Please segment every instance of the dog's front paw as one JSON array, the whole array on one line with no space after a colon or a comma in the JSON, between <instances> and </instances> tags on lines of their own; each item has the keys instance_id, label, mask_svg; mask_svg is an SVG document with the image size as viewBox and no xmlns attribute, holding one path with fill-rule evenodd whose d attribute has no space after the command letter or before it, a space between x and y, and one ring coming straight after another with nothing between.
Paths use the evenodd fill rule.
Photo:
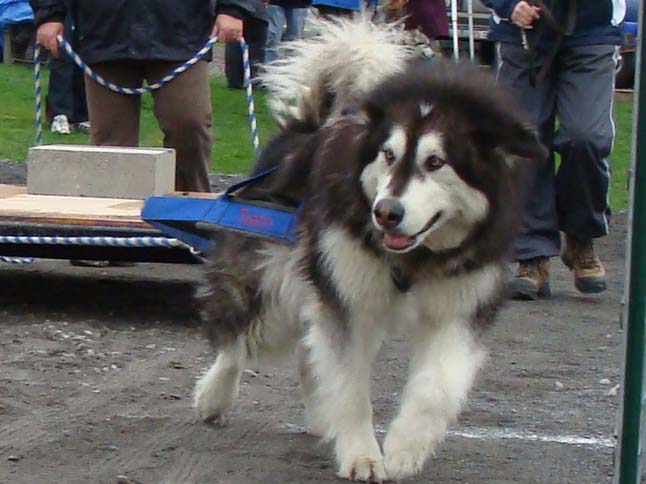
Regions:
<instances>
[{"instance_id":1,"label":"dog's front paw","mask_svg":"<svg viewBox=\"0 0 646 484\"><path fill-rule=\"evenodd\" d=\"M205 422L211 423L217 421L221 424L226 423L225 416L228 411L233 407L238 393L237 388L232 388L226 385L217 385L218 382L203 377L196 385L194 393L194 405L198 418Z\"/></svg>"},{"instance_id":2,"label":"dog's front paw","mask_svg":"<svg viewBox=\"0 0 646 484\"><path fill-rule=\"evenodd\" d=\"M384 467L382 456L359 456L350 458L341 463L338 474L339 477L354 481L361 481L373 483L380 483L386 480L386 474Z\"/></svg>"},{"instance_id":3,"label":"dog's front paw","mask_svg":"<svg viewBox=\"0 0 646 484\"><path fill-rule=\"evenodd\" d=\"M397 481L419 474L424 466L425 458L422 457L414 452L408 451L403 451L393 454L386 454L384 457L384 465L386 474L390 480Z\"/></svg>"},{"instance_id":4,"label":"dog's front paw","mask_svg":"<svg viewBox=\"0 0 646 484\"><path fill-rule=\"evenodd\" d=\"M384 443L384 465L387 477L391 480L397 481L419 474L422 470L427 459L430 454L428 447L420 443L416 443L415 439L396 438L392 436L388 435Z\"/></svg>"}]
</instances>

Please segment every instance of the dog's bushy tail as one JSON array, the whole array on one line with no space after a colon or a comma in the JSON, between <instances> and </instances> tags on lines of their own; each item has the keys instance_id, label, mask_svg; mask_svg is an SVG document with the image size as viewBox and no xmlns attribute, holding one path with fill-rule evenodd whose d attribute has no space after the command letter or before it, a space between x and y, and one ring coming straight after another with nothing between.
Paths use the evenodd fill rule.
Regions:
<instances>
[{"instance_id":1,"label":"dog's bushy tail","mask_svg":"<svg viewBox=\"0 0 646 484\"><path fill-rule=\"evenodd\" d=\"M352 20L339 18L325 19L316 16L310 23L316 34L307 38L286 43L280 48L278 60L266 66L262 75L262 81L269 94L269 104L278 123L283 126L293 121L316 127L323 125L329 116L352 103L386 77L403 70L413 53L411 48L405 45L405 34L401 26L375 25L365 18Z\"/></svg>"}]
</instances>

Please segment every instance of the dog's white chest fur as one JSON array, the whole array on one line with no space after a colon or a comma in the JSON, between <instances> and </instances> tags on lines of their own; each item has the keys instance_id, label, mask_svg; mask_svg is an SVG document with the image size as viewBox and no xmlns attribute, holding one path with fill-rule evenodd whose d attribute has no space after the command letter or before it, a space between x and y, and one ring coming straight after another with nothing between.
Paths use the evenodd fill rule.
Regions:
<instances>
[{"instance_id":1,"label":"dog's white chest fur","mask_svg":"<svg viewBox=\"0 0 646 484\"><path fill-rule=\"evenodd\" d=\"M428 278L422 274L417 276L412 287L406 292L400 291L394 283L392 272L386 261L367 251L358 240L350 237L342 228L329 228L322 235L320 243L327 269L338 291L338 296L356 319L371 319L374 324L382 324L386 330L402 330L410 326L439 324L456 320L467 321L477 309L478 305L489 300L495 293L502 275L499 266L486 266L474 272L447 277L428 274Z\"/></svg>"}]
</instances>

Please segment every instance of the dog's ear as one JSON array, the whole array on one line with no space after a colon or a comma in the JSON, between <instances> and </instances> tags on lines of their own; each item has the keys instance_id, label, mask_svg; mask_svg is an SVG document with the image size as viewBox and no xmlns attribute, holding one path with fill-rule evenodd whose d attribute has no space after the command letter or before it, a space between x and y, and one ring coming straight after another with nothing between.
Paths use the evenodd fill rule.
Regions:
<instances>
[{"instance_id":1,"label":"dog's ear","mask_svg":"<svg viewBox=\"0 0 646 484\"><path fill-rule=\"evenodd\" d=\"M510 155L521 158L540 160L545 159L549 154L548 150L539 138L538 133L534 127L530 125L521 123L514 123L500 133L499 144L499 148Z\"/></svg>"},{"instance_id":2,"label":"dog's ear","mask_svg":"<svg viewBox=\"0 0 646 484\"><path fill-rule=\"evenodd\" d=\"M486 149L493 150L498 149L513 158L518 158L542 160L548 156L549 152L545 146L541 143L537 132L533 126L520 121L513 116L504 115L499 117L491 117L488 119L482 120L473 126L474 136L480 146Z\"/></svg>"},{"instance_id":3,"label":"dog's ear","mask_svg":"<svg viewBox=\"0 0 646 484\"><path fill-rule=\"evenodd\" d=\"M362 110L369 124L374 125L380 124L383 120L385 116L385 112L384 107L373 95L364 102Z\"/></svg>"}]
</instances>

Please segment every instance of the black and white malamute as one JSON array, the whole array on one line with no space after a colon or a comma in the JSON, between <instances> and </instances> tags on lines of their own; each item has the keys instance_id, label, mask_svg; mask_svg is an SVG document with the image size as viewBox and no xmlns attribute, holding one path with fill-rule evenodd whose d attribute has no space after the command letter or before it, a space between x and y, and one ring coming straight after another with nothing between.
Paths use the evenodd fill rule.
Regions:
<instances>
[{"instance_id":1,"label":"black and white malamute","mask_svg":"<svg viewBox=\"0 0 646 484\"><path fill-rule=\"evenodd\" d=\"M507 259L519 213L519 174L526 159L541 156L544 150L532 129L510 108L510 93L501 93L489 76L469 67L449 64L415 65L399 31L361 21L320 22L318 37L289 44L289 57L267 69L266 82L281 131L265 150L256 172L281 162L279 170L242 196L289 204L305 201L301 209L298 241L294 246L224 231L216 235L214 255L208 264L203 300L208 331L218 351L215 363L196 384L194 404L202 420L221 419L236 401L242 370L267 356L281 356L296 347L309 431L334 441L339 476L356 481L398 480L419 473L455 418L486 355L478 337L492 322L503 297ZM374 434L369 386L372 363L384 339L394 334L407 335L411 342L410 372L398 413L381 446Z\"/></svg>"}]
</instances>

